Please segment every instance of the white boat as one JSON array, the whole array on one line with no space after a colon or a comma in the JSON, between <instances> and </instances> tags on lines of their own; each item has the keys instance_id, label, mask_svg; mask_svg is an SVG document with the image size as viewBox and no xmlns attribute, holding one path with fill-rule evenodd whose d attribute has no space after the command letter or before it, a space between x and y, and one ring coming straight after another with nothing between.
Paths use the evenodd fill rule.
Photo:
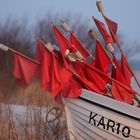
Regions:
<instances>
[{"instance_id":1,"label":"white boat","mask_svg":"<svg viewBox=\"0 0 140 140\"><path fill-rule=\"evenodd\" d=\"M79 98L71 99L65 99L66 105L65 103L65 108L67 120L68 129L70 138L70 140L116 140L122 139L129 140L140 140L140 108L135 106L124 103L105 96L94 93L91 91L83 89L82 92L81 96Z\"/></svg>"}]
</instances>

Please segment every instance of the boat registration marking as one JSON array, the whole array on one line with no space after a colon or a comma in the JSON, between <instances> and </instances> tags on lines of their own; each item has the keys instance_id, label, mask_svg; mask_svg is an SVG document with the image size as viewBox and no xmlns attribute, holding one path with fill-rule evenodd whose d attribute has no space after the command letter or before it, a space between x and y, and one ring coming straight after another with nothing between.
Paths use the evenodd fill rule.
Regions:
<instances>
[{"instance_id":1,"label":"boat registration marking","mask_svg":"<svg viewBox=\"0 0 140 140\"><path fill-rule=\"evenodd\" d=\"M90 112L89 116L89 120L88 122L93 125L105 130L109 131L110 132L115 133L119 135L121 135L126 138L128 138L130 135L130 131L131 131L130 127L124 125L120 123L116 122L113 120L107 118L96 113L92 112Z\"/></svg>"}]
</instances>

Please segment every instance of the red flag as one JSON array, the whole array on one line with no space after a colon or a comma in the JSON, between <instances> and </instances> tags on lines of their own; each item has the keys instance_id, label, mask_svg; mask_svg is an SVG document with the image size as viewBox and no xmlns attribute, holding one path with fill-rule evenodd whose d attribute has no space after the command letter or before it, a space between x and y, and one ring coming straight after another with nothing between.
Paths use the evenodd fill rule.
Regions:
<instances>
[{"instance_id":1,"label":"red flag","mask_svg":"<svg viewBox=\"0 0 140 140\"><path fill-rule=\"evenodd\" d=\"M117 23L115 23L115 22L111 20L106 17L105 18L105 19L109 27L110 33L114 42L114 43L118 43L116 41L116 37L117 27Z\"/></svg>"},{"instance_id":2,"label":"red flag","mask_svg":"<svg viewBox=\"0 0 140 140\"><path fill-rule=\"evenodd\" d=\"M109 76L107 76L109 75L101 71L95 67L91 65L86 62L82 62L86 65L84 66L90 69L94 72L95 72L99 75L100 75L103 80L107 82L111 81L110 80Z\"/></svg>"},{"instance_id":3,"label":"red flag","mask_svg":"<svg viewBox=\"0 0 140 140\"><path fill-rule=\"evenodd\" d=\"M105 16L105 20L106 20L109 26L114 34L115 36L116 34L118 25L117 24L117 23L111 20Z\"/></svg>"},{"instance_id":4,"label":"red flag","mask_svg":"<svg viewBox=\"0 0 140 140\"><path fill-rule=\"evenodd\" d=\"M13 74L15 77L17 81L21 86L25 88L27 86L31 83L33 76L35 76L36 75L38 71L37 72L39 65L35 63L30 60L27 60L29 59L23 57L19 55L14 53L14 61Z\"/></svg>"},{"instance_id":5,"label":"red flag","mask_svg":"<svg viewBox=\"0 0 140 140\"><path fill-rule=\"evenodd\" d=\"M52 96L56 96L65 86L65 84L69 81L72 76L72 74L69 70L65 68L64 64L62 63L57 59L56 59L54 55L52 53L52 68L51 72L52 70L51 81L51 90Z\"/></svg>"},{"instance_id":6,"label":"red flag","mask_svg":"<svg viewBox=\"0 0 140 140\"><path fill-rule=\"evenodd\" d=\"M110 59L103 48L98 40L96 40L96 45L95 60L95 67L106 73L110 72L109 71L109 66L111 63Z\"/></svg>"},{"instance_id":7,"label":"red flag","mask_svg":"<svg viewBox=\"0 0 140 140\"><path fill-rule=\"evenodd\" d=\"M128 86L130 86L130 85L125 78L122 73L120 67L120 65L116 57L114 55L113 57L113 61L116 67L113 66L112 69L112 77L122 83Z\"/></svg>"},{"instance_id":8,"label":"red flag","mask_svg":"<svg viewBox=\"0 0 140 140\"><path fill-rule=\"evenodd\" d=\"M42 88L50 92L51 92L52 96L56 96L63 88L70 78L71 78L72 74L69 70L65 68L63 63L62 63L56 58L55 57L55 56L47 51L45 51L44 54L43 62L42 66L42 70L41 85ZM53 63L50 63L51 62Z\"/></svg>"},{"instance_id":9,"label":"red flag","mask_svg":"<svg viewBox=\"0 0 140 140\"><path fill-rule=\"evenodd\" d=\"M110 43L114 42L113 41L111 36L106 29L104 23L103 23L95 18L94 19L95 23L102 35L104 39L104 40Z\"/></svg>"},{"instance_id":10,"label":"red flag","mask_svg":"<svg viewBox=\"0 0 140 140\"><path fill-rule=\"evenodd\" d=\"M72 64L74 64L73 66L75 70L78 74L80 74L81 77L86 79L93 83L99 91L103 92L107 83L108 81L109 83L109 79L102 77L94 71L87 66L88 65L90 64L85 65L86 61L85 63L79 62L81 61L77 61Z\"/></svg>"},{"instance_id":11,"label":"red flag","mask_svg":"<svg viewBox=\"0 0 140 140\"><path fill-rule=\"evenodd\" d=\"M72 77L66 84L62 90L62 93L64 97L75 98L80 96L82 91L82 87L80 83L76 81L77 80Z\"/></svg>"},{"instance_id":12,"label":"red flag","mask_svg":"<svg viewBox=\"0 0 140 140\"><path fill-rule=\"evenodd\" d=\"M86 58L90 55L88 51L78 39L79 38L75 38L77 37L71 32L70 33L70 40L71 42L83 56L85 58Z\"/></svg>"},{"instance_id":13,"label":"red flag","mask_svg":"<svg viewBox=\"0 0 140 140\"><path fill-rule=\"evenodd\" d=\"M70 43L65 37L53 23L53 28L56 38L58 42L58 46L59 45L62 57L64 63L66 68L69 68L68 64L64 55L66 50L67 49L71 48L71 44Z\"/></svg>"},{"instance_id":14,"label":"red flag","mask_svg":"<svg viewBox=\"0 0 140 140\"><path fill-rule=\"evenodd\" d=\"M86 75L87 71L85 69L85 65L79 61L75 61L77 62L71 62L71 64L75 71L79 74L80 74L80 76L87 78L87 73Z\"/></svg>"},{"instance_id":15,"label":"red flag","mask_svg":"<svg viewBox=\"0 0 140 140\"><path fill-rule=\"evenodd\" d=\"M135 93L133 90L131 93L129 89L128 91L125 87L124 89L121 85L119 85L112 81L112 94L115 99L129 104L132 104L132 100Z\"/></svg>"},{"instance_id":16,"label":"red flag","mask_svg":"<svg viewBox=\"0 0 140 140\"><path fill-rule=\"evenodd\" d=\"M106 91L105 90L105 88L106 84L110 81L108 79L106 82L106 79L102 79L104 78L99 75L94 71L87 67L86 68L88 80L92 82L93 84L94 82L94 86L95 84L97 88L102 92Z\"/></svg>"},{"instance_id":17,"label":"red flag","mask_svg":"<svg viewBox=\"0 0 140 140\"><path fill-rule=\"evenodd\" d=\"M45 49L43 41L39 39L37 39L36 42L36 57L35 55L36 60L42 63L43 59L43 54Z\"/></svg>"},{"instance_id":18,"label":"red flag","mask_svg":"<svg viewBox=\"0 0 140 140\"><path fill-rule=\"evenodd\" d=\"M130 84L131 80L131 79L133 75L128 66L123 54L121 56L121 70L124 77L129 84Z\"/></svg>"},{"instance_id":19,"label":"red flag","mask_svg":"<svg viewBox=\"0 0 140 140\"><path fill-rule=\"evenodd\" d=\"M82 85L87 89L100 94L104 94L104 93L100 91L96 85L85 78L80 76L78 77L77 77Z\"/></svg>"},{"instance_id":20,"label":"red flag","mask_svg":"<svg viewBox=\"0 0 140 140\"><path fill-rule=\"evenodd\" d=\"M41 73L41 79L40 84L41 88L42 88L50 92L51 90L51 81L52 69L52 65L51 60L52 62L51 54L52 53L50 53L46 50L45 49L43 56L42 60L43 58Z\"/></svg>"},{"instance_id":21,"label":"red flag","mask_svg":"<svg viewBox=\"0 0 140 140\"><path fill-rule=\"evenodd\" d=\"M41 63L42 65L43 61L43 58L45 50L44 44L42 40L38 39L36 39L36 50L35 59ZM39 80L41 76L41 68L43 67L38 67L38 76Z\"/></svg>"}]
</instances>

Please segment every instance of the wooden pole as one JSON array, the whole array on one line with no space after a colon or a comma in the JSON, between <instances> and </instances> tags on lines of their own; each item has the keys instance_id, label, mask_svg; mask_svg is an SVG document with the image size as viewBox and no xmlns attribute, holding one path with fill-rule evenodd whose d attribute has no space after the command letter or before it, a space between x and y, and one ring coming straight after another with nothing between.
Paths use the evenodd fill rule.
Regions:
<instances>
[{"instance_id":1,"label":"wooden pole","mask_svg":"<svg viewBox=\"0 0 140 140\"><path fill-rule=\"evenodd\" d=\"M23 54L22 53L15 50L11 48L8 48L8 50L21 56L39 65L40 65L40 62L29 57Z\"/></svg>"},{"instance_id":2,"label":"wooden pole","mask_svg":"<svg viewBox=\"0 0 140 140\"><path fill-rule=\"evenodd\" d=\"M123 50L122 50L117 38L112 30L112 29L108 23L105 17L105 15L103 11L103 7L101 8L97 5L102 3L100 1L98 2L96 1L97 6L99 10L99 13L100 11L102 15L110 31L113 36L118 47L122 55L123 55L127 65L134 78L136 82L140 89L140 84L135 75L133 71L132 70L132 69L127 60L124 53L123 54Z\"/></svg>"},{"instance_id":3,"label":"wooden pole","mask_svg":"<svg viewBox=\"0 0 140 140\"><path fill-rule=\"evenodd\" d=\"M2 44L0 44L0 48L5 51L9 51L8 50L21 56L39 65L40 65L40 62L33 59L23 54L22 53L15 50L6 46ZM6 48L6 49L5 50L5 48Z\"/></svg>"}]
</instances>

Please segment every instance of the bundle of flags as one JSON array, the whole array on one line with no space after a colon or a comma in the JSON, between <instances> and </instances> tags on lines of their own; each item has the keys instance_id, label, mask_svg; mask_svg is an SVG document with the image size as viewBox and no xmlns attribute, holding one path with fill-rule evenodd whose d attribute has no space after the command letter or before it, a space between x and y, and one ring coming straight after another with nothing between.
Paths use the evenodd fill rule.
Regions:
<instances>
[{"instance_id":1,"label":"bundle of flags","mask_svg":"<svg viewBox=\"0 0 140 140\"><path fill-rule=\"evenodd\" d=\"M117 100L131 104L135 92L130 85L133 74L128 67L126 60L123 54L121 54L121 65L114 54L113 56L113 60L110 59L99 40L97 38L96 43L95 58L92 56L94 64L89 64L86 60L87 57L91 56L91 55L88 51L84 46L74 34L74 33L70 32L70 41L63 35L55 24L52 25L57 40L60 51L55 50L51 51L47 48L47 42L40 39L36 39L36 46L37 46L35 59L40 63L36 63L16 53L13 54L14 67L13 68L13 74L20 85L25 88L30 84L33 78L38 78L40 81L40 87L45 90L50 92L53 97L58 97L61 93L64 97L75 98L80 96L83 88L90 90L99 94L103 94L108 95L108 89L111 90L112 97ZM117 24L108 18L106 16L105 18L109 25L110 34L106 29L103 23L97 19L94 18L94 21L106 42L111 44L116 43ZM78 51L83 56L82 59L75 55ZM112 85L111 89L108 86L108 84ZM110 66L112 65L112 71ZM110 76L109 73L113 73Z\"/></svg>"}]
</instances>

